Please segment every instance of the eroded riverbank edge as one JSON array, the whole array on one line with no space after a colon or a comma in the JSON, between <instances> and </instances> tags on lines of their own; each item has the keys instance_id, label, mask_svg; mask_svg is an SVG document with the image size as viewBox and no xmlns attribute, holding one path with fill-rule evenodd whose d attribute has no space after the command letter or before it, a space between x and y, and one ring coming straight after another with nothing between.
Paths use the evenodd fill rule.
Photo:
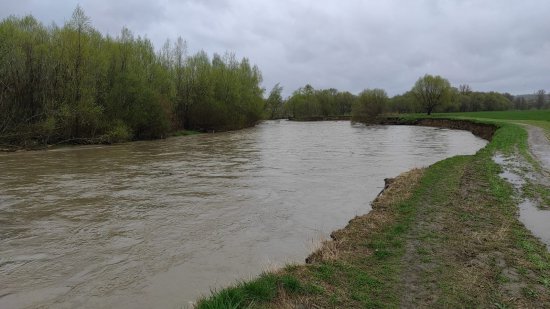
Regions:
<instances>
[{"instance_id":1,"label":"eroded riverbank edge","mask_svg":"<svg viewBox=\"0 0 550 309\"><path fill-rule=\"evenodd\" d=\"M550 257L545 246L518 221L518 208L511 185L500 177L501 168L492 160L495 152L512 152L526 147L527 134L516 125L504 123L446 119L388 119L382 124L403 125L421 125L468 130L478 136L490 139L490 143L475 155L453 157L439 162L420 172L424 175L413 182L407 173L398 177L396 181L389 180L385 190L373 203L373 211L355 218L344 228L331 233L333 240L326 241L320 248L309 256L305 265L290 265L275 272L265 273L258 278L215 293L207 299L199 302L198 308L221 308L266 307L272 308L407 307L473 306L505 308L510 307L544 307L550 305ZM399 178L413 186L411 197L399 190ZM381 199L397 201L385 207L375 206ZM406 200L397 200L405 195Z\"/></svg>"},{"instance_id":2,"label":"eroded riverbank edge","mask_svg":"<svg viewBox=\"0 0 550 309\"><path fill-rule=\"evenodd\" d=\"M409 118L387 117L379 120L376 124L387 125L409 125L433 127L450 129L463 130L469 131L473 134L490 142L492 140L493 136L499 127L496 123L487 123L470 120L464 120L445 118Z\"/></svg>"}]
</instances>

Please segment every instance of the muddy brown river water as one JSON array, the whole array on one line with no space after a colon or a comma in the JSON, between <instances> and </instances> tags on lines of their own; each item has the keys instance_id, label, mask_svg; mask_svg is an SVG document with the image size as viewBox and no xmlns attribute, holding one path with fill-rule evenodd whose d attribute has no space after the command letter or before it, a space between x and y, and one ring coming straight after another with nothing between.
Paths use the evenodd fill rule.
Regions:
<instances>
[{"instance_id":1,"label":"muddy brown river water","mask_svg":"<svg viewBox=\"0 0 550 309\"><path fill-rule=\"evenodd\" d=\"M347 122L308 122L270 121L242 131L191 136L110 146L78 147L46 151L0 154L0 308L54 307L59 308L182 308L198 297L238 279L251 277L266 269L289 262L302 262L315 245L333 230L343 227L351 217L369 212L369 203L383 187L385 178L395 176L414 167L426 166L447 157L460 154L473 154L487 143L468 132L424 127L400 126L354 126Z\"/></svg>"}]
</instances>

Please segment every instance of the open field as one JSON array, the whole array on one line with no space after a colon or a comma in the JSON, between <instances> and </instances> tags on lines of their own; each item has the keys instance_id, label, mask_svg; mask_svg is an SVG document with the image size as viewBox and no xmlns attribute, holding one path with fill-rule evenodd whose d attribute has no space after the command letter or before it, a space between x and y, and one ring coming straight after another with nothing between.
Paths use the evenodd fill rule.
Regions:
<instances>
[{"instance_id":1,"label":"open field","mask_svg":"<svg viewBox=\"0 0 550 309\"><path fill-rule=\"evenodd\" d=\"M433 117L438 118L445 118L447 117L461 119L473 119L479 121L494 121L496 120L504 122L516 123L532 125L543 128L546 132L548 138L550 139L550 110L529 110L527 111L503 111L481 112L453 113L444 113L434 114ZM415 117L424 117L418 114L417 113Z\"/></svg>"},{"instance_id":2,"label":"open field","mask_svg":"<svg viewBox=\"0 0 550 309\"><path fill-rule=\"evenodd\" d=\"M433 114L433 117L441 117L464 118L490 119L507 120L505 121L512 120L510 121L523 120L546 121L550 121L550 110L530 110L526 111L501 111L479 112L455 113L443 113Z\"/></svg>"},{"instance_id":3,"label":"open field","mask_svg":"<svg viewBox=\"0 0 550 309\"><path fill-rule=\"evenodd\" d=\"M493 161L494 154L529 156L526 130L519 125L497 120L499 127L489 145L474 156L458 156L441 161L423 170L415 170L400 176L373 204L373 212L353 219L346 228L333 233L333 240L325 242L319 250L310 256L308 264L288 266L280 270L217 292L212 296L199 302L197 308L357 308L476 307L491 308L550 307L550 256L546 247L518 221L518 194L511 185L499 176L502 168ZM547 120L532 112L521 113L501 112L495 113L476 113L476 121L496 123L491 119L520 120L546 125ZM452 114L453 118L474 118L474 113ZM450 118L449 113L435 116Z\"/></svg>"}]
</instances>

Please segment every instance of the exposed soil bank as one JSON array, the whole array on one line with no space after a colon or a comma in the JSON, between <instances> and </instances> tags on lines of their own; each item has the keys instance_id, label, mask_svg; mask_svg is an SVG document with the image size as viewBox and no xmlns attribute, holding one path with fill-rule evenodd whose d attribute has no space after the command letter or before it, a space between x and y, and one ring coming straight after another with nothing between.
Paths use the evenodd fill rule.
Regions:
<instances>
[{"instance_id":1,"label":"exposed soil bank","mask_svg":"<svg viewBox=\"0 0 550 309\"><path fill-rule=\"evenodd\" d=\"M470 131L477 136L490 141L498 128L496 125L465 120L437 118L431 118L409 119L393 117L388 117L380 120L379 124L386 125L414 125L434 127L453 129Z\"/></svg>"}]
</instances>

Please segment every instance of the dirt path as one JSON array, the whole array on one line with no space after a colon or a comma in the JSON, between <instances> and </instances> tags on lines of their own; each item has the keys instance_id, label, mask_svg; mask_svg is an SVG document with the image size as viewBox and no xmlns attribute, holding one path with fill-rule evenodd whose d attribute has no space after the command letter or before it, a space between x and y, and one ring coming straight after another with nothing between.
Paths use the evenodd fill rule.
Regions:
<instances>
[{"instance_id":1,"label":"dirt path","mask_svg":"<svg viewBox=\"0 0 550 309\"><path fill-rule=\"evenodd\" d=\"M546 136L544 130L541 128L529 125L526 126L529 136L528 141L529 147L532 153L538 160L546 171L550 173L550 142Z\"/></svg>"}]
</instances>

